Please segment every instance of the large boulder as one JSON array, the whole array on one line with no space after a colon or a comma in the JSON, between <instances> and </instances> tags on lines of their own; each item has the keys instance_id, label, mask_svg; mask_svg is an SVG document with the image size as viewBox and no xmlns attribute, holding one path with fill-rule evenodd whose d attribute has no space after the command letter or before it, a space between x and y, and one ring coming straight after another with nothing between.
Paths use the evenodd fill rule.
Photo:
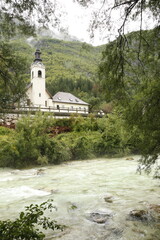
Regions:
<instances>
[{"instance_id":1,"label":"large boulder","mask_svg":"<svg viewBox=\"0 0 160 240\"><path fill-rule=\"evenodd\" d=\"M145 211L144 209L138 210L134 210L130 211L129 215L127 219L129 220L144 221L159 223L160 221L160 204L150 204L150 205L146 207L148 208Z\"/></svg>"}]
</instances>

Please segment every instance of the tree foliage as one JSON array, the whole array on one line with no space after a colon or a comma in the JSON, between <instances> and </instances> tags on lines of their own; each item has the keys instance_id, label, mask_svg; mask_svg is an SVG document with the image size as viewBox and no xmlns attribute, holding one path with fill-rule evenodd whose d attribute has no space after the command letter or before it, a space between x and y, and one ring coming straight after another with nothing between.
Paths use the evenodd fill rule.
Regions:
<instances>
[{"instance_id":1,"label":"tree foliage","mask_svg":"<svg viewBox=\"0 0 160 240\"><path fill-rule=\"evenodd\" d=\"M13 102L18 102L20 99L25 93L26 85L25 72L28 70L29 66L26 62L25 56L22 54L17 53L12 45L8 43L0 42L0 105L3 109L7 106L12 106Z\"/></svg>"},{"instance_id":2,"label":"tree foliage","mask_svg":"<svg viewBox=\"0 0 160 240\"><path fill-rule=\"evenodd\" d=\"M108 99L123 107L122 112L130 128L134 128L136 126L143 140L139 146L144 157L141 159L142 167L148 171L153 163L154 164L160 151L159 146L159 135L160 131L159 126L159 118L160 114L159 107L159 92L160 84L159 86L160 78L159 65L160 61L159 50L159 44L160 40L159 35L159 28L153 29L155 30L141 32L141 47L139 50L139 33L132 33L127 36L128 47L123 50L123 56L122 61L119 62L117 55L117 46L115 41L106 47L103 60L100 66L100 76L101 82L106 92L106 95ZM122 56L120 52L119 57ZM112 65L114 61L115 65Z\"/></svg>"},{"instance_id":3,"label":"tree foliage","mask_svg":"<svg viewBox=\"0 0 160 240\"><path fill-rule=\"evenodd\" d=\"M47 210L51 212L54 208L53 203L52 205L52 200L48 200L47 202L43 202L43 203L39 205L37 204L32 204L29 206L25 207L25 211L20 213L18 218L15 220L8 220L0 221L0 239L3 240L9 239L12 240L16 239L27 240L42 240L45 238L45 234L37 228L39 227L37 226L41 226L41 228L45 230L49 229L56 230L63 230L64 226L58 224L55 220L51 220L50 217L47 217L44 215Z\"/></svg>"}]
</instances>

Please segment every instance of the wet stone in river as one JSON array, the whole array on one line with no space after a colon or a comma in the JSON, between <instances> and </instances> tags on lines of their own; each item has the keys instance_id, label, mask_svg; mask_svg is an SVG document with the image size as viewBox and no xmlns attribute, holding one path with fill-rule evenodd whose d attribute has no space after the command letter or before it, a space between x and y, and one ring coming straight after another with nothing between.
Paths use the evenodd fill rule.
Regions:
<instances>
[{"instance_id":1,"label":"wet stone in river","mask_svg":"<svg viewBox=\"0 0 160 240\"><path fill-rule=\"evenodd\" d=\"M105 196L104 198L105 202L109 203L113 203L113 197L111 196Z\"/></svg>"},{"instance_id":2,"label":"wet stone in river","mask_svg":"<svg viewBox=\"0 0 160 240\"><path fill-rule=\"evenodd\" d=\"M148 221L149 219L149 215L147 210L132 210L132 212L131 210L127 219L128 220L135 221L133 220L140 221Z\"/></svg>"},{"instance_id":3,"label":"wet stone in river","mask_svg":"<svg viewBox=\"0 0 160 240\"><path fill-rule=\"evenodd\" d=\"M103 224L107 222L112 216L112 214L108 213L96 212L92 212L94 213L90 213L88 217L87 215L87 219L93 222L95 222L99 224Z\"/></svg>"}]
</instances>

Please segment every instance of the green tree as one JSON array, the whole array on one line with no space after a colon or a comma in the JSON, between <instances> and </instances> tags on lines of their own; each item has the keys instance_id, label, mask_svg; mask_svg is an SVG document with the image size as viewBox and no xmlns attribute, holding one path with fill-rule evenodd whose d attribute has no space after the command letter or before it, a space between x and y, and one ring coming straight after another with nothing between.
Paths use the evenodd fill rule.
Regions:
<instances>
[{"instance_id":1,"label":"green tree","mask_svg":"<svg viewBox=\"0 0 160 240\"><path fill-rule=\"evenodd\" d=\"M141 49L139 52L139 33L132 33L127 36L129 47L123 51L123 68L117 68L118 63L116 42L109 44L106 48L103 60L100 66L100 76L101 82L105 90L107 99L109 101L113 100L116 105L122 106L122 113L126 120L126 124L132 129L136 128L141 136L141 142L139 147L143 156L140 162L142 169L151 170L151 165L155 163L160 151L159 138L160 131L159 127L160 111L159 99L160 85L160 74L159 65L160 61L159 54L159 45L160 41L159 34L159 29L157 29L142 32L143 40L141 40Z\"/></svg>"},{"instance_id":2,"label":"green tree","mask_svg":"<svg viewBox=\"0 0 160 240\"><path fill-rule=\"evenodd\" d=\"M11 107L14 103L19 101L25 94L26 84L26 80L24 74L27 70L28 70L29 66L26 62L26 61L25 57L21 54L17 54L12 45L8 43L0 42L0 104L1 108Z\"/></svg>"},{"instance_id":3,"label":"green tree","mask_svg":"<svg viewBox=\"0 0 160 240\"><path fill-rule=\"evenodd\" d=\"M16 139L16 148L18 151L19 155L17 160L17 164L19 164L19 166L23 166L27 165L40 163L43 159L45 163L46 160L41 157L46 156L47 156L47 152L50 145L50 139L48 134L47 133L47 129L54 124L54 119L49 117L46 113L46 115L42 115L42 114L43 113L39 112L34 116L34 118L30 116L27 116L18 121L16 127L17 136Z\"/></svg>"}]
</instances>

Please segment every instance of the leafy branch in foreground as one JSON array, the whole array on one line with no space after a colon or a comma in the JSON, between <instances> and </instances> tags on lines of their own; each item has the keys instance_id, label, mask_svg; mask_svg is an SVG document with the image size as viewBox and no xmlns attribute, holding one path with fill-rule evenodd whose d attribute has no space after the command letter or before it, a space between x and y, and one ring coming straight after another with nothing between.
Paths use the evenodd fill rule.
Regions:
<instances>
[{"instance_id":1,"label":"leafy branch in foreground","mask_svg":"<svg viewBox=\"0 0 160 240\"><path fill-rule=\"evenodd\" d=\"M0 239L3 240L7 240L5 239L12 240L42 240L45 238L45 234L38 229L37 226L41 226L44 230L50 229L55 230L59 230L63 231L64 226L63 226L59 224L54 220L50 220L50 218L45 216L44 215L45 211L49 210L51 213L54 207L55 208L52 204L53 200L49 200L39 205L35 204L31 204L30 206L25 207L25 211L20 213L18 218L16 220L12 221L10 220L0 221Z\"/></svg>"}]
</instances>

